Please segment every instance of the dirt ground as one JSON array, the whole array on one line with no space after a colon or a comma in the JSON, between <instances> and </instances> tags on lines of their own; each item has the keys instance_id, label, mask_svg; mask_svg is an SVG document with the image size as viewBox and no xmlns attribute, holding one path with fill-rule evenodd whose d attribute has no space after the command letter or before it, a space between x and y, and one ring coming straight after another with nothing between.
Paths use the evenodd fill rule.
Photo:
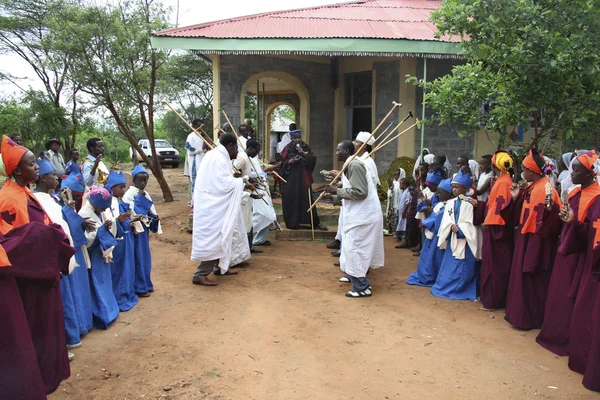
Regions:
<instances>
[{"instance_id":1,"label":"dirt ground","mask_svg":"<svg viewBox=\"0 0 600 400\"><path fill-rule=\"evenodd\" d=\"M567 368L567 358L559 358L535 344L536 331L524 332L513 329L504 321L502 312L485 313L478 310L479 304L466 301L445 301L431 296L428 289L397 283L416 267L417 261L408 250L396 250L392 238L386 238L386 266L369 274L374 296L366 299L350 299L343 297L348 285L339 283L340 272L323 242L276 242L252 260L237 276L217 277L220 285L210 288L192 285L191 277L196 265L190 260L191 236L185 232L187 221L187 183L180 170L166 169L166 174L176 199L173 203L156 202L165 234L152 237L154 294L141 300L133 310L122 314L108 331L94 331L86 336L71 365L71 375L49 399L55 400L72 399L427 399L598 399L597 394L585 390L581 384L582 377ZM151 178L150 191L155 199L161 198L156 183Z\"/></svg>"}]
</instances>

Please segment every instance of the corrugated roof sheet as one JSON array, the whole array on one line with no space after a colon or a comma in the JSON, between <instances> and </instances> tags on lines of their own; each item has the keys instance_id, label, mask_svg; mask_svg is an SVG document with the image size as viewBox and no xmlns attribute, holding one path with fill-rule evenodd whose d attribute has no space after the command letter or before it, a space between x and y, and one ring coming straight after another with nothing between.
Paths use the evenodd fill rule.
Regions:
<instances>
[{"instance_id":1,"label":"corrugated roof sheet","mask_svg":"<svg viewBox=\"0 0 600 400\"><path fill-rule=\"evenodd\" d=\"M459 37L436 39L434 35L437 30L434 24L429 21L430 12L440 7L441 0L366 0L294 10L282 11L253 15L167 30L156 33L155 36L174 37L228 39L235 38L245 39L274 38L341 38L386 39L437 40L459 42Z\"/></svg>"}]
</instances>

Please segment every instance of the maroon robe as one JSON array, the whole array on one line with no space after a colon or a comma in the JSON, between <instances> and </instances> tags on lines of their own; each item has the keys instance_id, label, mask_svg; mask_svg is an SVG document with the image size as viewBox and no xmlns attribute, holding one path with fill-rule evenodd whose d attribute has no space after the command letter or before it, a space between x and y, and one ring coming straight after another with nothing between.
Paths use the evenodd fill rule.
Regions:
<instances>
[{"instance_id":1,"label":"maroon robe","mask_svg":"<svg viewBox=\"0 0 600 400\"><path fill-rule=\"evenodd\" d=\"M530 191L526 190L521 193L516 201L510 200L506 208L500 212L508 225L517 225L516 239L509 281L505 314L505 319L512 325L521 329L540 329L544 319L545 305L552 269L558 245L558 239L561 227L561 221L559 217L559 205L555 203L549 211L543 203L536 204L536 233L522 233L523 224L520 218L523 203L531 201Z\"/></svg>"},{"instance_id":2,"label":"maroon robe","mask_svg":"<svg viewBox=\"0 0 600 400\"><path fill-rule=\"evenodd\" d=\"M566 356L569 352L569 342L571 326L571 319L584 268L586 257L586 238L580 239L577 230L573 228L573 224L568 224L564 227L561 237L561 243L557 253L548 292L545 317L541 331L536 340L544 348L560 356ZM581 196L581 191L570 198L569 203L571 209L578 215ZM588 210L588 214L585 219L588 226L593 205ZM600 197L596 197L595 202L600 202Z\"/></svg>"},{"instance_id":3,"label":"maroon robe","mask_svg":"<svg viewBox=\"0 0 600 400\"><path fill-rule=\"evenodd\" d=\"M488 309L501 309L505 307L506 303L511 266L514 249L514 226L507 224L505 225L483 225L482 260L481 267L480 298L484 307ZM499 216L501 212L502 208L498 208L489 211L487 202L478 201L478 206L475 211L474 218L475 225L483 224L484 219L489 212L493 212ZM511 200L502 198L498 200L498 204L506 204Z\"/></svg>"},{"instance_id":4,"label":"maroon robe","mask_svg":"<svg viewBox=\"0 0 600 400\"><path fill-rule=\"evenodd\" d=\"M588 390L600 391L600 274L600 244L593 246L600 238L600 201L596 201L588 211L589 218L584 222L574 221L572 230L579 235L573 239L587 242L587 249L583 275L572 315L569 348L569 368L584 375L583 384Z\"/></svg>"},{"instance_id":5,"label":"maroon robe","mask_svg":"<svg viewBox=\"0 0 600 400\"><path fill-rule=\"evenodd\" d=\"M34 199L27 197L27 208L29 223L15 227L6 233L4 246L14 270L19 273L15 277L36 355L38 366L46 393L52 393L70 374L70 370L66 345L64 321L60 288L60 273L68 274L68 262L76 250L69 245L68 239L60 226L54 224L46 225L48 219L44 210ZM14 216L2 214L4 221L10 224L15 221Z\"/></svg>"}]
</instances>

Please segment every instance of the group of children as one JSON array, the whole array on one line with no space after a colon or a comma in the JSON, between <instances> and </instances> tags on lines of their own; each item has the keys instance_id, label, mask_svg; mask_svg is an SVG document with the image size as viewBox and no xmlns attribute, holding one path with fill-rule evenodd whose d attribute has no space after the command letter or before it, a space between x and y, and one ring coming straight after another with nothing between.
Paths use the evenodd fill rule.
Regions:
<instances>
[{"instance_id":1,"label":"group of children","mask_svg":"<svg viewBox=\"0 0 600 400\"><path fill-rule=\"evenodd\" d=\"M160 222L151 198L145 190L149 173L140 165L132 170L133 186L128 188L124 173L111 170L102 186L86 187L80 169L74 168L60 182L55 169L46 158L37 158L28 150L3 136L0 160L0 172L9 178L0 192L0 239L0 286L7 286L2 294L15 304L22 303L21 307L12 307L12 314L3 319L11 327L0 328L3 345L15 345L14 357L19 358L18 362L8 354L0 363L27 368L27 373L16 371L13 376L0 378L0 385L11 398L23 398L23 393L32 394L28 398L44 398L71 374L68 363L73 355L66 350L81 347L81 337L96 328L107 329L117 318L120 312L128 311L136 305L139 297L148 297L154 289L150 278L152 263L149 242L149 231L160 233ZM45 233L63 243L64 247L56 256L44 261L49 264L47 275L41 275L36 254L24 247L29 239ZM16 275L17 290L12 289L9 278ZM33 275L26 271L33 263L38 268ZM49 238L38 244L46 249L51 243ZM77 210L77 200L83 195L83 205ZM32 348L34 353L33 360L25 357ZM18 313L19 309L24 312L26 324ZM52 290L52 281L57 281L56 290ZM43 226L56 227L52 232ZM38 233L31 235L30 229ZM7 259L2 258L5 250Z\"/></svg>"},{"instance_id":2,"label":"group of children","mask_svg":"<svg viewBox=\"0 0 600 400\"><path fill-rule=\"evenodd\" d=\"M519 185L514 178L512 157L506 151L498 151L492 157L484 156L479 162L479 182L475 182L468 160L457 160L458 174L443 180L445 171L438 167L421 164L417 174L417 184L424 182L419 188L415 219L421 219L423 241L420 250L418 267L406 280L407 284L429 287L434 296L450 299L482 301L481 311L505 310L505 321L522 330L541 329L536 342L559 356L569 356L569 368L584 375L584 387L600 391L600 287L600 186L597 178L600 173L600 159L594 151L575 152L568 159L568 174L563 176L564 204L552 178L554 170L543 155L533 148L521 162L523 184ZM402 230L408 223L410 204L410 182L399 179L397 239L407 242L409 228ZM401 247L408 247L407 243L401 243Z\"/></svg>"}]
</instances>

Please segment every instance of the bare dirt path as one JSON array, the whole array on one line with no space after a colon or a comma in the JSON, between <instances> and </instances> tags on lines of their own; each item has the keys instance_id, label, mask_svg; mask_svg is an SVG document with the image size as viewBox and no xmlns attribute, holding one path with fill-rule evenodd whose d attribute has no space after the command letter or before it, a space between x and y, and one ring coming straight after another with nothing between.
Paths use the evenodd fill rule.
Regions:
<instances>
[{"instance_id":1,"label":"bare dirt path","mask_svg":"<svg viewBox=\"0 0 600 400\"><path fill-rule=\"evenodd\" d=\"M196 265L189 260L191 237L184 229L187 223L187 183L180 170L165 170L176 198L176 202L156 204L166 233L152 238L154 294L127 313L123 313L108 331L95 331L86 336L71 365L71 377L49 398L53 400L74 399L477 399L597 399L598 395L581 387L581 376L568 370L566 358L557 358L534 342L538 331L525 332L512 329L504 320L501 312L491 314L478 311L479 305L473 302L445 301L431 296L427 288L411 287L403 283L391 286L415 269L417 261L408 250L395 250L391 239L386 237L386 267L372 272L369 276L375 294L369 299L348 299L343 296L347 286L338 282L340 274L323 242L275 242L236 276L219 278L219 287L209 288L191 285L191 277ZM151 180L150 190L155 198L160 198L155 182Z\"/></svg>"}]
</instances>

